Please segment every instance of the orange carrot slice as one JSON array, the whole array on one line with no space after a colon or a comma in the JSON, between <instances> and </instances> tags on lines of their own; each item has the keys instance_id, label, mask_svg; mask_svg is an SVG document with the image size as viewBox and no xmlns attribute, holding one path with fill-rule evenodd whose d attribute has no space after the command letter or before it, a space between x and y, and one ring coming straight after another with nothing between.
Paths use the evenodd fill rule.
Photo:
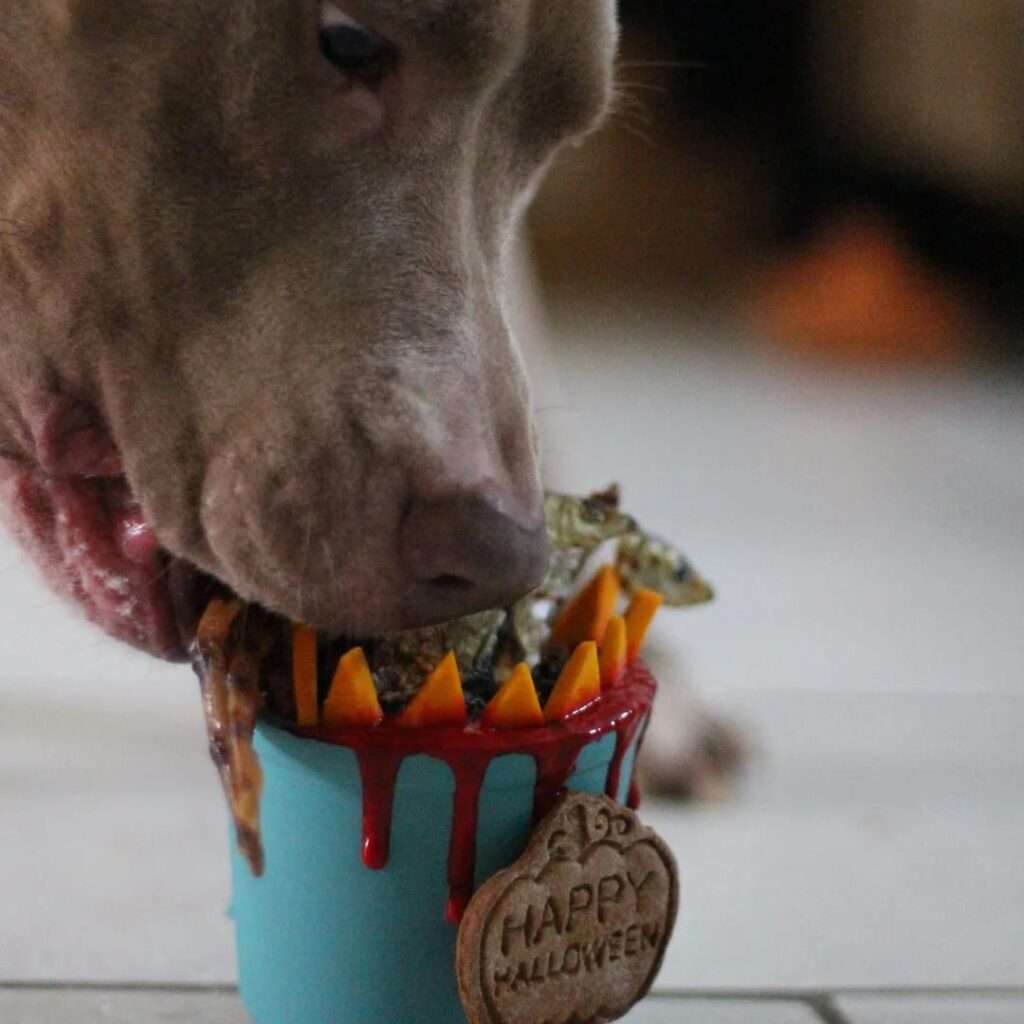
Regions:
<instances>
[{"instance_id":1,"label":"orange carrot slice","mask_svg":"<svg viewBox=\"0 0 1024 1024\"><path fill-rule=\"evenodd\" d=\"M642 589L636 592L627 610L625 617L627 633L627 658L631 662L638 656L655 615L663 602L662 595L650 590Z\"/></svg>"},{"instance_id":2,"label":"orange carrot slice","mask_svg":"<svg viewBox=\"0 0 1024 1024\"><path fill-rule=\"evenodd\" d=\"M384 715L363 648L356 647L345 654L339 661L329 693L323 707L323 720L325 725L337 728L373 728L383 721Z\"/></svg>"},{"instance_id":3,"label":"orange carrot slice","mask_svg":"<svg viewBox=\"0 0 1024 1024\"><path fill-rule=\"evenodd\" d=\"M317 726L319 716L317 684L317 635L315 630L305 625L294 624L292 630L293 680L297 724L302 727Z\"/></svg>"},{"instance_id":4,"label":"orange carrot slice","mask_svg":"<svg viewBox=\"0 0 1024 1024\"><path fill-rule=\"evenodd\" d=\"M570 601L558 616L552 629L551 642L552 646L573 650L578 644L588 641L601 642L608 623L614 612L620 594L621 586L618 574L613 566L604 566L574 599Z\"/></svg>"},{"instance_id":5,"label":"orange carrot slice","mask_svg":"<svg viewBox=\"0 0 1024 1024\"><path fill-rule=\"evenodd\" d=\"M562 671L544 710L545 717L548 722L564 719L600 697L601 685L597 645L592 641L587 641L578 646Z\"/></svg>"},{"instance_id":6,"label":"orange carrot slice","mask_svg":"<svg viewBox=\"0 0 1024 1024\"><path fill-rule=\"evenodd\" d=\"M484 711L481 722L484 727L498 729L521 729L543 726L545 719L530 670L526 663L519 663Z\"/></svg>"},{"instance_id":7,"label":"orange carrot slice","mask_svg":"<svg viewBox=\"0 0 1024 1024\"><path fill-rule=\"evenodd\" d=\"M627 664L627 626L624 618L620 616L612 616L608 623L600 649L600 665L602 685L606 687L614 685L619 679Z\"/></svg>"},{"instance_id":8,"label":"orange carrot slice","mask_svg":"<svg viewBox=\"0 0 1024 1024\"><path fill-rule=\"evenodd\" d=\"M419 691L401 713L397 721L400 726L410 728L421 728L435 726L456 726L464 724L467 719L467 712L461 680L455 655L450 652L429 676Z\"/></svg>"}]
</instances>

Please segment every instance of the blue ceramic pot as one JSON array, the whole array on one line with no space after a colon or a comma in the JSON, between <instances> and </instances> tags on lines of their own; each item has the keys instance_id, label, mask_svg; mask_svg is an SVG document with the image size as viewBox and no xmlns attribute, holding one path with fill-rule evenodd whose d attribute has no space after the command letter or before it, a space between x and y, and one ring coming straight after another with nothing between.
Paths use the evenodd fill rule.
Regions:
<instances>
[{"instance_id":1,"label":"blue ceramic pot","mask_svg":"<svg viewBox=\"0 0 1024 1024\"><path fill-rule=\"evenodd\" d=\"M255 879L236 850L232 853L233 903L242 998L256 1024L466 1024L457 991L454 963L457 929L445 918L454 788L453 773L445 762L423 754L404 759L396 785L389 863L382 871L367 870L361 858L363 795L357 756L344 746L299 737L266 725L259 725L255 746L264 768L263 833L267 857L265 876ZM524 849L531 831L537 766L532 756L511 753L492 760L483 783L477 832L476 880L478 884L514 861ZM573 791L605 793L617 735L609 732L583 748L567 787ZM625 803L637 747L634 739L623 763L618 799Z\"/></svg>"}]
</instances>

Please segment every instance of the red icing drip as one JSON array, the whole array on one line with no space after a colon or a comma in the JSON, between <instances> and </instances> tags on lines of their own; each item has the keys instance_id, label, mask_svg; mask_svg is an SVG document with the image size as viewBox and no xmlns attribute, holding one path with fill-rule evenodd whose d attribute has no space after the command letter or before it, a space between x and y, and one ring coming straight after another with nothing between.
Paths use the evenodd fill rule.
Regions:
<instances>
[{"instance_id":1,"label":"red icing drip","mask_svg":"<svg viewBox=\"0 0 1024 1024\"><path fill-rule=\"evenodd\" d=\"M424 754L445 761L454 775L455 789L448 866L449 899L445 913L450 923L460 922L474 890L480 793L490 762L509 753L533 756L538 767L533 809L537 821L549 811L575 771L578 758L585 747L613 731L618 735L607 781L608 793L618 792L624 758L652 704L657 685L639 660L627 669L619 685L570 718L540 728L502 731L481 729L477 722L463 727L404 729L390 720L375 729L331 729L324 727L295 730L302 737L351 748L357 755L363 787L363 861L369 869L381 870L388 864L395 788L404 758ZM630 792L630 807L640 803L634 779Z\"/></svg>"},{"instance_id":2,"label":"red icing drip","mask_svg":"<svg viewBox=\"0 0 1024 1024\"><path fill-rule=\"evenodd\" d=\"M362 858L366 867L372 870L381 870L386 867L390 856L390 842L395 786L404 755L386 749L378 750L365 747L357 751L363 789L363 827Z\"/></svg>"},{"instance_id":3,"label":"red icing drip","mask_svg":"<svg viewBox=\"0 0 1024 1024\"><path fill-rule=\"evenodd\" d=\"M642 794L637 780L634 776L630 784L627 805L631 810L638 810L642 802Z\"/></svg>"},{"instance_id":4,"label":"red icing drip","mask_svg":"<svg viewBox=\"0 0 1024 1024\"><path fill-rule=\"evenodd\" d=\"M618 801L622 778L622 770L625 758L633 744L642 721L642 717L637 713L628 721L622 724L617 730L616 748L609 769L606 787L606 796ZM630 779L630 790L635 783L635 777Z\"/></svg>"},{"instance_id":5,"label":"red icing drip","mask_svg":"<svg viewBox=\"0 0 1024 1024\"><path fill-rule=\"evenodd\" d=\"M477 758L467 755L457 758L446 759L454 775L456 783L453 806L453 819L449 849L448 868L449 897L446 912L448 922L456 926L461 920L473 893L476 863L476 839L479 816L479 802L482 786L493 755L486 752Z\"/></svg>"},{"instance_id":6,"label":"red icing drip","mask_svg":"<svg viewBox=\"0 0 1024 1024\"><path fill-rule=\"evenodd\" d=\"M627 799L627 806L634 811L640 808L642 801L642 795L637 776L636 763L634 762L633 772L631 777ZM649 713L644 720L644 724L637 746L638 751L642 747L645 740L647 731L650 725L651 718Z\"/></svg>"},{"instance_id":7,"label":"red icing drip","mask_svg":"<svg viewBox=\"0 0 1024 1024\"><path fill-rule=\"evenodd\" d=\"M575 770L579 756L583 749L591 740L587 736L574 735L566 738L562 746L536 754L537 770L533 816L536 824L550 812Z\"/></svg>"}]
</instances>

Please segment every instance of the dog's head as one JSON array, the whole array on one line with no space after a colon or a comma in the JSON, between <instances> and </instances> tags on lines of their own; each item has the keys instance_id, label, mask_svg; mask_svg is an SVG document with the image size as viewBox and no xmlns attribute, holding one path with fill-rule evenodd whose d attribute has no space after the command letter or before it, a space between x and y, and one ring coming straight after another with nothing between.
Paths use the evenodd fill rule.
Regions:
<instances>
[{"instance_id":1,"label":"dog's head","mask_svg":"<svg viewBox=\"0 0 1024 1024\"><path fill-rule=\"evenodd\" d=\"M14 522L49 572L108 631L159 654L181 653L164 581L181 564L194 565L248 599L325 629L358 633L408 627L507 602L539 582L546 560L540 491L523 370L502 312L503 258L519 214L557 147L593 127L609 103L616 22L610 0L16 0L0 26L0 416Z\"/></svg>"}]
</instances>

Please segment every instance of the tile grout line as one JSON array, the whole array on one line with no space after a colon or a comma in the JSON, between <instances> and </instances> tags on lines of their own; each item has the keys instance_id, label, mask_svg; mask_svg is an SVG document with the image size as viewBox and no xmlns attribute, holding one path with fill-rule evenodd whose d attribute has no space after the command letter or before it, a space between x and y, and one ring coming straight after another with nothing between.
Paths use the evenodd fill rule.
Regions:
<instances>
[{"instance_id":1,"label":"tile grout line","mask_svg":"<svg viewBox=\"0 0 1024 1024\"><path fill-rule=\"evenodd\" d=\"M207 983L107 982L65 980L43 981L12 981L0 981L0 991L47 992L75 992L147 993L160 994L193 995L236 995L238 991L237 986L230 984Z\"/></svg>"},{"instance_id":2,"label":"tile grout line","mask_svg":"<svg viewBox=\"0 0 1024 1024\"><path fill-rule=\"evenodd\" d=\"M788 1001L823 1002L846 996L902 996L940 997L1003 996L1024 999L1024 986L1010 985L964 985L946 986L940 985L896 986L835 986L827 989L807 988L699 988L654 990L646 997L653 1000L703 1000L744 999L769 1002ZM122 980L100 981L76 979L0 979L0 990L80 989L87 990L221 993L231 994L237 991L237 985L225 982L142 981Z\"/></svg>"},{"instance_id":3,"label":"tile grout line","mask_svg":"<svg viewBox=\"0 0 1024 1024\"><path fill-rule=\"evenodd\" d=\"M844 997L883 996L939 998L978 997L1008 997L1024 999L1024 985L939 985L843 986L839 985L826 988L804 987L771 989L767 988L696 988L655 990L647 997L651 999L743 999L765 1001L827 1002Z\"/></svg>"},{"instance_id":4,"label":"tile grout line","mask_svg":"<svg viewBox=\"0 0 1024 1024\"><path fill-rule=\"evenodd\" d=\"M851 1024L835 1000L842 996L948 997L994 996L1024 999L1024 986L934 986L906 987L894 986L877 988L865 987L838 988L827 990L805 989L697 989L653 992L646 998L652 1002L691 1002L705 1000L716 1002L741 1001L761 1004L785 1002L807 1006L823 1024ZM234 996L238 993L235 985L221 983L153 982L110 982L71 980L50 980L0 980L0 992L49 992L148 993L156 995Z\"/></svg>"},{"instance_id":5,"label":"tile grout line","mask_svg":"<svg viewBox=\"0 0 1024 1024\"><path fill-rule=\"evenodd\" d=\"M829 993L807 999L807 1004L820 1019L823 1024L850 1024L849 1020L836 1004L834 996Z\"/></svg>"},{"instance_id":6,"label":"tile grout line","mask_svg":"<svg viewBox=\"0 0 1024 1024\"><path fill-rule=\"evenodd\" d=\"M955 985L907 986L894 985L877 988L861 986L848 987L838 986L830 990L831 998L850 996L857 997L868 996L944 998L1005 997L1024 999L1024 985Z\"/></svg>"}]
</instances>

